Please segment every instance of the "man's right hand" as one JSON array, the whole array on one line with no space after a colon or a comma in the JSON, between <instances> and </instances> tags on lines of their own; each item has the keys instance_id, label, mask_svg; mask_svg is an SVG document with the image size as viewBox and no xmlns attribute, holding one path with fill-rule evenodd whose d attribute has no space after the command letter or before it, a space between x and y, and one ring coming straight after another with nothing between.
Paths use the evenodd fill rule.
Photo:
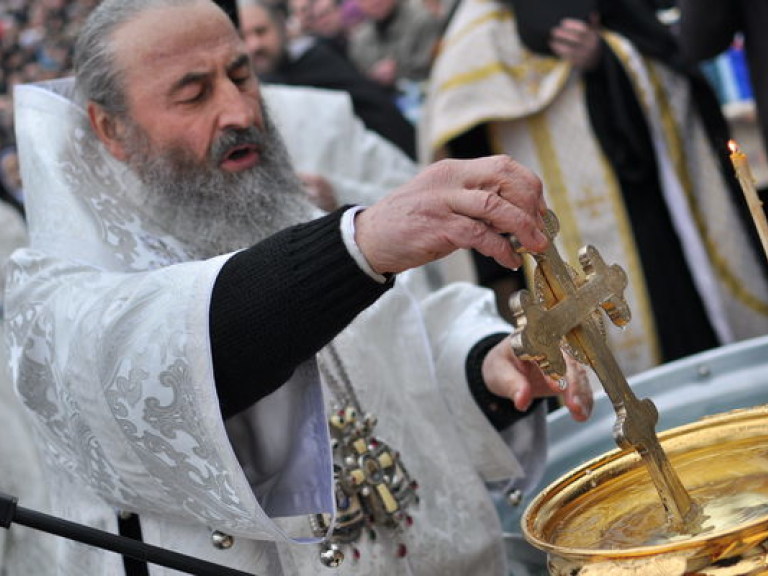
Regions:
<instances>
[{"instance_id":1,"label":"man's right hand","mask_svg":"<svg viewBox=\"0 0 768 576\"><path fill-rule=\"evenodd\" d=\"M444 160L431 165L410 181L356 216L356 242L372 268L379 273L397 273L441 258L460 248L472 248L513 270L521 266L522 260L502 233L513 234L528 251L539 252L546 248L548 241L542 231L544 227L542 216L546 209L540 180L531 171L504 155L468 160Z\"/></svg>"}]
</instances>

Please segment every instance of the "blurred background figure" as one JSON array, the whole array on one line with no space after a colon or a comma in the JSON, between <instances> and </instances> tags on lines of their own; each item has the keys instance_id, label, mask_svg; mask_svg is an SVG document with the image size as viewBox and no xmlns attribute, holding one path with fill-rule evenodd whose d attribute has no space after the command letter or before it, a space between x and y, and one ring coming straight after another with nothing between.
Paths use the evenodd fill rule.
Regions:
<instances>
[{"instance_id":1,"label":"blurred background figure","mask_svg":"<svg viewBox=\"0 0 768 576\"><path fill-rule=\"evenodd\" d=\"M739 0L678 0L681 15L679 28L680 40L684 54L691 63L713 58L730 47L738 33L743 35L750 78L764 147L768 148L768 35L764 32L768 22L768 3Z\"/></svg>"},{"instance_id":2,"label":"blurred background figure","mask_svg":"<svg viewBox=\"0 0 768 576\"><path fill-rule=\"evenodd\" d=\"M326 41L329 46L334 48L345 57L348 53L348 32L355 23L350 23L346 14L344 3L340 0L312 0L310 10L310 15L307 31ZM357 23L364 17L360 11L355 1L353 9L357 9L359 15Z\"/></svg>"},{"instance_id":3,"label":"blurred background figure","mask_svg":"<svg viewBox=\"0 0 768 576\"><path fill-rule=\"evenodd\" d=\"M317 87L347 92L351 98L355 113L369 129L376 132L394 144L411 158L415 159L415 128L402 114L386 90L360 73L348 59L321 39L306 32L294 38L289 37L286 27L286 16L279 8L260 0L238 0L239 27L257 74L263 81L271 83Z\"/></svg>"},{"instance_id":4,"label":"blurred background figure","mask_svg":"<svg viewBox=\"0 0 768 576\"><path fill-rule=\"evenodd\" d=\"M440 21L426 9L423 3L409 0L358 0L359 5L367 19L355 29L350 48L350 55L359 68L370 77L384 86L393 88L399 78L414 81L423 81L427 79L431 65L434 49L440 33Z\"/></svg>"},{"instance_id":5,"label":"blurred background figure","mask_svg":"<svg viewBox=\"0 0 768 576\"><path fill-rule=\"evenodd\" d=\"M442 30L441 19L420 0L357 0L360 7L366 18L352 33L349 48L350 57L361 71L373 80L390 91L399 101L401 110L415 122L418 118L422 98L423 84L428 77L437 44Z\"/></svg>"},{"instance_id":6,"label":"blurred background figure","mask_svg":"<svg viewBox=\"0 0 768 576\"><path fill-rule=\"evenodd\" d=\"M433 68L420 136L422 157L426 162L442 155L469 157L504 151L542 176L548 203L561 219L563 253L574 256L584 243L598 246L607 262L619 262L629 273L628 299L634 318L626 332L608 330L609 340L627 375L725 343L768 332L768 285L765 259L757 241L755 229L727 158L728 128L716 97L698 69L687 64L671 31L656 18L660 3L642 0L513 0L510 4L477 0L462 0L449 24ZM526 284L526 280L478 256L476 264L479 282L497 288L500 306L504 306L511 291Z\"/></svg>"}]
</instances>

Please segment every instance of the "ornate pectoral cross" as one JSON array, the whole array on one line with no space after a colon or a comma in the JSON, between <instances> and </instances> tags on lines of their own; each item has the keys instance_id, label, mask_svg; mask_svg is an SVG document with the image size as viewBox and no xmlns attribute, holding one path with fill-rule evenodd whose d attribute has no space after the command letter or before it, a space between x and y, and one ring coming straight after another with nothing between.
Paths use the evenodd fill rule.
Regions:
<instances>
[{"instance_id":1,"label":"ornate pectoral cross","mask_svg":"<svg viewBox=\"0 0 768 576\"><path fill-rule=\"evenodd\" d=\"M656 408L650 399L639 400L633 393L606 342L600 309L604 311L615 325L624 326L630 321L630 311L623 296L627 283L626 273L617 265L607 266L594 246L581 248L578 259L586 276L581 276L561 258L554 243L560 225L552 211L545 215L546 232L551 242L545 252L532 255L537 264L534 277L534 294L522 289L511 298L510 305L513 312L515 329L511 338L514 351L520 358L536 361L545 373L558 380L565 378L566 367L561 348L571 353L577 361L592 367L613 404L617 417L614 427L614 437L619 447L636 449L645 464L666 511L671 528L679 532L698 532L699 513L661 447L655 432L658 416ZM517 251L524 252L515 238L510 239Z\"/></svg>"}]
</instances>

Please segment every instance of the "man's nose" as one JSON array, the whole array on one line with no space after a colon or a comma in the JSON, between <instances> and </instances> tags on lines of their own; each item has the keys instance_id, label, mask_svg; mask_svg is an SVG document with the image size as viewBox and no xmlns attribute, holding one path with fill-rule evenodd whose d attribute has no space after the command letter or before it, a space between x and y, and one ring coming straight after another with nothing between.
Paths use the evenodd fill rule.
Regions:
<instances>
[{"instance_id":1,"label":"man's nose","mask_svg":"<svg viewBox=\"0 0 768 576\"><path fill-rule=\"evenodd\" d=\"M255 126L259 129L263 129L263 117L261 107L260 90L242 91L238 85L228 81L220 101L220 129L225 130L231 128L243 129Z\"/></svg>"}]
</instances>

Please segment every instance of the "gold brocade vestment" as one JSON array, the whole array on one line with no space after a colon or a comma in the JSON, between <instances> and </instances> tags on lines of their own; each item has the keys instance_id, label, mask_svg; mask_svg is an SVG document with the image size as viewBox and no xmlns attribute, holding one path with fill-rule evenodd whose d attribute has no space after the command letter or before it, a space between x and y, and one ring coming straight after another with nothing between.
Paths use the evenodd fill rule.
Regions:
<instances>
[{"instance_id":1,"label":"gold brocade vestment","mask_svg":"<svg viewBox=\"0 0 768 576\"><path fill-rule=\"evenodd\" d=\"M562 222L562 233L558 240L563 254L573 255L585 244L599 246L606 261L620 263L631 280L626 296L634 319L625 331L610 331L607 337L624 373L630 376L660 363L659 343L647 288L629 220L616 177L594 138L585 106L583 84L578 73L561 60L537 56L525 50L519 41L513 15L499 3L486 0L467 0L461 3L448 29L433 68L429 93L422 114L420 153L424 161L441 156L445 144L477 125L489 123L494 152L508 154L543 178L546 201ZM768 287L760 272L756 254L744 248L749 244L700 121L693 112L687 81L665 67L642 57L624 37L605 31L604 40L621 61L644 109L659 163L659 175L665 199L695 283L720 342L725 343L768 333Z\"/></svg>"}]
</instances>

